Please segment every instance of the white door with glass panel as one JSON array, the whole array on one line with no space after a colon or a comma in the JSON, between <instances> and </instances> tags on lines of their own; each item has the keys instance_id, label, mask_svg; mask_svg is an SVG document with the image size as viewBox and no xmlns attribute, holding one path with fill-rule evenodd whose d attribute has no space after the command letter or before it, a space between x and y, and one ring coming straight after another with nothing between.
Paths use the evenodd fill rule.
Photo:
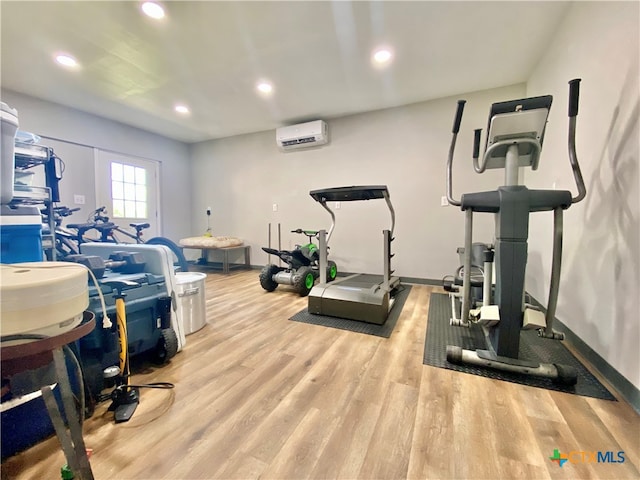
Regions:
<instances>
[{"instance_id":1,"label":"white door with glass panel","mask_svg":"<svg viewBox=\"0 0 640 480\"><path fill-rule=\"evenodd\" d=\"M149 223L151 227L143 231L143 239L148 239L160 235L158 187L158 178L159 162L104 151L96 149L96 197L97 207L105 206L111 221L135 235L135 230L130 227L130 223ZM132 243L136 241L122 235L117 235L122 242Z\"/></svg>"}]
</instances>

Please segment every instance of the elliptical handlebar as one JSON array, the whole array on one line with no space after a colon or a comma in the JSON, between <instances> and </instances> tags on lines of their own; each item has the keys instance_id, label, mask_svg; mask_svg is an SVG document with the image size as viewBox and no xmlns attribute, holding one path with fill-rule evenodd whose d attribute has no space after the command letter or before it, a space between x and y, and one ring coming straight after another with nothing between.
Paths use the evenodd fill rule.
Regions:
<instances>
[{"instance_id":1,"label":"elliptical handlebar","mask_svg":"<svg viewBox=\"0 0 640 480\"><path fill-rule=\"evenodd\" d=\"M578 191L578 195L572 198L572 204L578 203L584 199L586 195L586 187L581 172L577 157L575 144L576 124L576 118L578 114L579 94L581 79L574 79L568 82L570 87L569 96L569 105L568 109L569 121L569 127L568 144L569 158L574 177Z\"/></svg>"},{"instance_id":2,"label":"elliptical handlebar","mask_svg":"<svg viewBox=\"0 0 640 480\"><path fill-rule=\"evenodd\" d=\"M466 100L458 100L456 114L452 131L453 134L457 134L459 131L460 126L464 109L464 105L466 104Z\"/></svg>"},{"instance_id":3,"label":"elliptical handlebar","mask_svg":"<svg viewBox=\"0 0 640 480\"><path fill-rule=\"evenodd\" d=\"M568 117L574 117L578 115L579 94L580 86L581 79L574 79L569 82L570 89L569 96L569 102Z\"/></svg>"},{"instance_id":4,"label":"elliptical handlebar","mask_svg":"<svg viewBox=\"0 0 640 480\"><path fill-rule=\"evenodd\" d=\"M569 116L569 132L568 141L569 159L578 191L578 194L572 198L572 204L582 201L586 195L586 188L577 157L575 144L576 122L576 118L578 114L580 83L582 79L574 79L568 82L570 87L569 96L568 114ZM453 177L453 160L457 138L460 127L466 100L458 100L456 113L452 130L452 139L449 151L447 166L447 188L446 193L449 204L456 206L461 206L461 200L453 199L452 175ZM480 145L481 129L475 129L474 134L473 156L474 170L478 173L484 172L487 163L480 165L478 160L479 156Z\"/></svg>"},{"instance_id":5,"label":"elliptical handlebar","mask_svg":"<svg viewBox=\"0 0 640 480\"><path fill-rule=\"evenodd\" d=\"M479 158L480 142L482 129L476 129L475 128L474 133L473 158L476 160Z\"/></svg>"},{"instance_id":6,"label":"elliptical handlebar","mask_svg":"<svg viewBox=\"0 0 640 480\"><path fill-rule=\"evenodd\" d=\"M461 206L461 201L453 199L452 188L452 169L455 146L462 118L466 100L458 100L456 114L452 131L452 139L449 151L447 166L447 199L449 203L455 206Z\"/></svg>"}]
</instances>

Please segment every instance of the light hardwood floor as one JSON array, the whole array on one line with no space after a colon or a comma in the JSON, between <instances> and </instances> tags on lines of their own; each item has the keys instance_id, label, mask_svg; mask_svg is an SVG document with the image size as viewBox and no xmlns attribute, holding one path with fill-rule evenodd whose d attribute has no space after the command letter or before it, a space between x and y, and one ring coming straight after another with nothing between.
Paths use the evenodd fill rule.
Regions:
<instances>
[{"instance_id":1,"label":"light hardwood floor","mask_svg":"<svg viewBox=\"0 0 640 480\"><path fill-rule=\"evenodd\" d=\"M208 326L187 337L186 347L167 366L147 369L134 375L134 383L166 381L175 383L175 390L141 390L141 402L131 422L115 425L104 403L84 425L85 441L94 452L90 462L96 479L250 479L254 478L313 479L542 478L640 478L640 418L627 403L600 400L528 387L423 365L422 359L429 301L433 287L414 285L391 337L387 339L289 321L290 317L306 306L306 300L281 287L274 293L265 293L258 284L258 271L242 271L228 275L208 274L206 284ZM64 459L56 439L52 438L2 463L2 479L57 479ZM625 463L567 463L561 468L549 459L555 448L566 454L572 451L624 451Z\"/></svg>"}]
</instances>

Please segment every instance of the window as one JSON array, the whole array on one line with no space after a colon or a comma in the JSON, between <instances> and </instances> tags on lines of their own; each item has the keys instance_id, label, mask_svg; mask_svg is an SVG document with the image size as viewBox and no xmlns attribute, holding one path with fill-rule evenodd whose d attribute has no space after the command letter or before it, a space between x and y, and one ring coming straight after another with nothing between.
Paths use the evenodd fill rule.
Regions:
<instances>
[{"instance_id":1,"label":"window","mask_svg":"<svg viewBox=\"0 0 640 480\"><path fill-rule=\"evenodd\" d=\"M114 152L95 149L95 183L96 205L106 207L109 213L110 221L126 229L130 223L148 223L152 226L144 232L147 238L152 238L161 234L158 181L160 177L160 162L139 157Z\"/></svg>"},{"instance_id":2,"label":"window","mask_svg":"<svg viewBox=\"0 0 640 480\"><path fill-rule=\"evenodd\" d=\"M111 167L112 201L112 216L115 218L125 218L146 219L148 210L148 201L147 174L146 169L139 167L122 163L112 162Z\"/></svg>"}]
</instances>

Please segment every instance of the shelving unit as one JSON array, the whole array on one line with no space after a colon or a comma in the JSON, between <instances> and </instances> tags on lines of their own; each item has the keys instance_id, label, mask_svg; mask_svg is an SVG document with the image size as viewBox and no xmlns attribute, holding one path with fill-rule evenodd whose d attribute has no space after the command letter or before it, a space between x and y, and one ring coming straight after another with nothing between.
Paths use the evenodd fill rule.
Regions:
<instances>
[{"instance_id":1,"label":"shelving unit","mask_svg":"<svg viewBox=\"0 0 640 480\"><path fill-rule=\"evenodd\" d=\"M13 198L10 204L14 206L23 205L45 205L49 222L49 233L43 234L42 239L43 249L49 252L48 258L56 260L55 241L55 222L53 212L53 203L59 201L58 180L56 173L55 156L52 148L41 145L15 142L15 171L25 171L42 165L45 171L46 187L14 184Z\"/></svg>"}]
</instances>

